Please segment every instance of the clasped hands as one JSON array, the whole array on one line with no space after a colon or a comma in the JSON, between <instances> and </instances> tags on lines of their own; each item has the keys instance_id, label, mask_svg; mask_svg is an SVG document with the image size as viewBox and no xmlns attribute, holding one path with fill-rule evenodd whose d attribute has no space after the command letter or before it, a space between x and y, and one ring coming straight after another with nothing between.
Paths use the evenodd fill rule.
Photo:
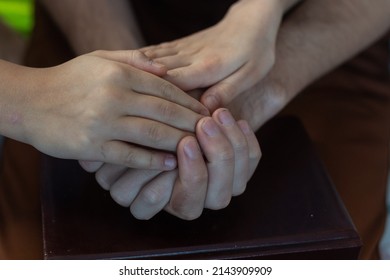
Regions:
<instances>
[{"instance_id":1,"label":"clasped hands","mask_svg":"<svg viewBox=\"0 0 390 280\"><path fill-rule=\"evenodd\" d=\"M200 216L204 208L219 209L226 207L229 203L232 196L241 194L245 189L247 182L252 175L259 161L261 154L257 140L252 130L246 121L242 120L236 121L228 110L224 108L217 109L210 116L208 110L199 102L171 84L169 89L173 93L159 96L161 103L166 99L174 104L177 97L178 104L163 105L165 109L160 111L158 104L155 108L152 103L138 104L143 111L148 112L143 117L154 120L153 125L148 124L146 119L144 125L147 132L139 137L144 139L131 146L133 155L127 154L127 164L107 163L92 161L80 161L83 168L90 172L96 172L96 178L101 187L109 191L113 199L119 204L125 207L130 207L131 213L138 219L148 219L152 217L163 209L170 213L183 219L191 220ZM138 164L138 156L141 152L140 162L149 152L150 158L154 157L159 159L147 161L150 165ZM139 58L145 61L145 66L160 66L137 52ZM170 159L173 163L169 165L164 165L164 157ZM165 76L164 69L153 74ZM106 55L106 52L97 52L98 55ZM164 82L166 88L168 82Z\"/></svg>"},{"instance_id":2,"label":"clasped hands","mask_svg":"<svg viewBox=\"0 0 390 280\"><path fill-rule=\"evenodd\" d=\"M170 151L174 153L165 156L171 160L171 165L129 166L92 161L80 161L83 168L90 172L96 172L96 179L103 188L109 191L113 199L122 206L129 207L132 214L138 219L149 219L162 210L166 211L180 218L190 220L200 216L204 208L219 209L226 207L233 196L241 194L257 166L261 156L260 148L251 126L244 120L236 121L227 108L237 112L245 110L245 104L255 96L251 93L261 92L261 81L273 66L277 31L282 17L283 9L272 1L262 7L262 18L258 21L254 21L258 13L253 6L259 7L259 1L244 1L233 5L223 20L214 26L184 38L175 41L147 47L140 50L146 56L147 64L138 63L138 67L160 77L165 80L164 94L160 97L176 104L175 106L163 106L164 110L151 111L148 103L138 105L153 116L144 116L160 122L145 135L153 140L142 141L136 148L155 156L163 157L162 151ZM195 97L191 100L185 99L185 91ZM192 114L184 115L184 110L192 109ZM131 155L132 163L136 162L135 156ZM152 66L159 66L158 72ZM165 130L168 127L176 133ZM160 143L171 142L168 146Z\"/></svg>"}]
</instances>

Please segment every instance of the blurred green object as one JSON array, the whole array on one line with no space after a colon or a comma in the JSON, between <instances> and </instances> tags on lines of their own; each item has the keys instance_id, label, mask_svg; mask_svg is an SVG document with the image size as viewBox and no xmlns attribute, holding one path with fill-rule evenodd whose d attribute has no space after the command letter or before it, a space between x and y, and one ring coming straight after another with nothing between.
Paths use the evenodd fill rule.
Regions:
<instances>
[{"instance_id":1,"label":"blurred green object","mask_svg":"<svg viewBox=\"0 0 390 280\"><path fill-rule=\"evenodd\" d=\"M2 21L19 33L25 36L29 35L33 27L33 0L0 0L0 17Z\"/></svg>"}]
</instances>

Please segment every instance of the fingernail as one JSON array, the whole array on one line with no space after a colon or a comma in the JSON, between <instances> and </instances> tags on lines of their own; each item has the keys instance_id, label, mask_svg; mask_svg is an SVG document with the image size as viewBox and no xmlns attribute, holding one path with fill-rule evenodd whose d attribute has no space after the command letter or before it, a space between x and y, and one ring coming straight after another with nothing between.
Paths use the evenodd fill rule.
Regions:
<instances>
[{"instance_id":1,"label":"fingernail","mask_svg":"<svg viewBox=\"0 0 390 280\"><path fill-rule=\"evenodd\" d=\"M222 110L218 115L218 119L221 124L225 126L230 126L234 124L235 122L234 118L232 116L228 110Z\"/></svg>"},{"instance_id":2,"label":"fingernail","mask_svg":"<svg viewBox=\"0 0 390 280\"><path fill-rule=\"evenodd\" d=\"M204 101L204 105L212 112L218 108L219 104L219 103L216 97L212 95L209 95L205 97Z\"/></svg>"},{"instance_id":3,"label":"fingernail","mask_svg":"<svg viewBox=\"0 0 390 280\"><path fill-rule=\"evenodd\" d=\"M210 118L205 120L204 120L201 127L202 127L203 130L208 136L213 137L219 134L220 133L218 125L213 121L214 120Z\"/></svg>"},{"instance_id":4,"label":"fingernail","mask_svg":"<svg viewBox=\"0 0 390 280\"><path fill-rule=\"evenodd\" d=\"M167 167L169 169L174 169L176 167L177 163L175 156L171 155L169 155L165 157L164 163L165 167Z\"/></svg>"},{"instance_id":5,"label":"fingernail","mask_svg":"<svg viewBox=\"0 0 390 280\"><path fill-rule=\"evenodd\" d=\"M201 154L200 149L198 145L194 139L188 139L184 146L184 151L187 156L191 159L194 160L198 159L200 154Z\"/></svg>"}]
</instances>

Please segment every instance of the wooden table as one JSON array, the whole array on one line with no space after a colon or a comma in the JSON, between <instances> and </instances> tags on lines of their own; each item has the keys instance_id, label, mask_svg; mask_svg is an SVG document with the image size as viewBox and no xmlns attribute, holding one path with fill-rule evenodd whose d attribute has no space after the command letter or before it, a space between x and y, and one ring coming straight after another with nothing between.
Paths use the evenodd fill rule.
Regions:
<instances>
[{"instance_id":1,"label":"wooden table","mask_svg":"<svg viewBox=\"0 0 390 280\"><path fill-rule=\"evenodd\" d=\"M239 197L235 197L226 209L218 211L206 210L199 219L192 221L182 221L163 212L148 221L140 221L133 218L127 208L122 208L114 203L107 192L100 188L95 181L94 176L83 171L75 161L63 160L47 157L45 161L43 196L44 253L46 259L208 259L356 259L361 246L361 242L353 224L300 122L292 118L281 118L272 120L258 132L263 154L262 160L245 193Z\"/></svg>"}]
</instances>

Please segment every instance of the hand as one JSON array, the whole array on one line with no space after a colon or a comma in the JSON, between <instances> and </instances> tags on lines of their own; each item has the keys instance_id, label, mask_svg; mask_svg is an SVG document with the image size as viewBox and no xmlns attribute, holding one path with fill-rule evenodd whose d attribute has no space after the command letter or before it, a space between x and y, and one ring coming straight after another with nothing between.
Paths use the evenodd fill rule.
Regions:
<instances>
[{"instance_id":1,"label":"hand","mask_svg":"<svg viewBox=\"0 0 390 280\"><path fill-rule=\"evenodd\" d=\"M77 58L54 68L38 69L34 70L35 78L39 87L36 94L31 95L22 117L26 128L25 141L45 153L56 157L105 162L140 168L147 168L167 170L175 168L176 160L171 154L157 150L175 151L180 140L187 135L192 134L199 119L208 114L208 110L197 101L168 82L155 75L163 75L166 71L165 67L155 63L138 51L118 51L114 52L98 51Z\"/></svg>"},{"instance_id":2,"label":"hand","mask_svg":"<svg viewBox=\"0 0 390 280\"><path fill-rule=\"evenodd\" d=\"M239 195L245 190L247 182L252 175L261 157L261 153L256 137L245 121L235 121L226 109L219 109L210 117L205 117L198 122L196 129L196 138L192 136L187 136L180 141L177 151L178 163L178 169L169 171L129 169L122 166L107 164L103 165L96 173L96 179L103 188L110 191L112 197L119 204L125 207L129 207L133 215L140 219L149 219L163 209L183 219L190 220L197 218L202 212L204 208L219 209L226 207L229 203L232 196Z\"/></svg>"},{"instance_id":3,"label":"hand","mask_svg":"<svg viewBox=\"0 0 390 280\"><path fill-rule=\"evenodd\" d=\"M261 81L235 98L228 104L226 106L231 112L236 119L243 119L247 120L251 128L256 131L265 123L277 114L295 97L295 93L288 90L286 86L286 77L279 77L279 71L274 71L274 68L269 75Z\"/></svg>"},{"instance_id":4,"label":"hand","mask_svg":"<svg viewBox=\"0 0 390 280\"><path fill-rule=\"evenodd\" d=\"M276 37L283 13L283 7L279 1L240 1L231 8L223 20L214 26L184 38L175 41L141 49L147 56L152 58L157 62L164 64L169 69L164 78L185 90L210 87L205 92L201 99L202 103L211 111L224 106L242 92L250 88L267 74L274 62Z\"/></svg>"}]
</instances>

